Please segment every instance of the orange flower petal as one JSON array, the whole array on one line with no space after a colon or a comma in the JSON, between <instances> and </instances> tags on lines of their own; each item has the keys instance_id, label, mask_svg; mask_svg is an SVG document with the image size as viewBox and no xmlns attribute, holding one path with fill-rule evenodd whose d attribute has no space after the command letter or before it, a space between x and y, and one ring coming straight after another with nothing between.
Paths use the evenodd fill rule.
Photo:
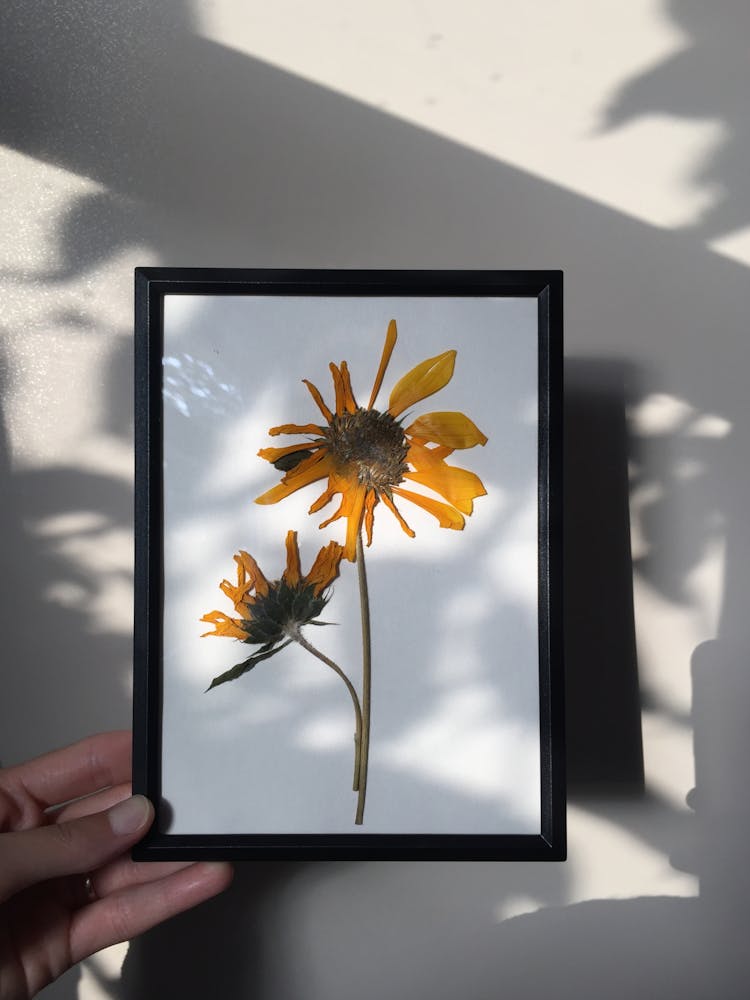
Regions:
<instances>
[{"instance_id":1,"label":"orange flower petal","mask_svg":"<svg viewBox=\"0 0 750 1000\"><path fill-rule=\"evenodd\" d=\"M343 546L332 540L328 545L321 549L305 579L307 583L314 585L314 592L316 596L329 585L338 575L340 562L343 555Z\"/></svg>"},{"instance_id":2,"label":"orange flower petal","mask_svg":"<svg viewBox=\"0 0 750 1000\"><path fill-rule=\"evenodd\" d=\"M331 501L338 490L331 487L329 479L329 484L319 498L315 501L313 503L308 510L309 515L310 514L316 513L324 507Z\"/></svg>"},{"instance_id":3,"label":"orange flower petal","mask_svg":"<svg viewBox=\"0 0 750 1000\"><path fill-rule=\"evenodd\" d=\"M269 588L268 582L255 560L250 554L243 550L233 557L238 565L238 579L240 579L240 574L244 572L251 587L261 596L267 596ZM241 579L245 579L244 575Z\"/></svg>"},{"instance_id":4,"label":"orange flower petal","mask_svg":"<svg viewBox=\"0 0 750 1000\"><path fill-rule=\"evenodd\" d=\"M410 438L406 461L419 471L432 468L442 462L453 453L453 449L443 446L436 446L428 447L426 443L414 438Z\"/></svg>"},{"instance_id":5,"label":"orange flower petal","mask_svg":"<svg viewBox=\"0 0 750 1000\"><path fill-rule=\"evenodd\" d=\"M282 576L283 581L290 587L296 587L299 582L301 574L300 563L300 557L297 539L297 531L289 530L286 537L286 541L287 561L286 568Z\"/></svg>"},{"instance_id":6,"label":"orange flower petal","mask_svg":"<svg viewBox=\"0 0 750 1000\"><path fill-rule=\"evenodd\" d=\"M322 396L318 389L312 383L306 379L301 380L307 387L327 422L331 421L333 415L332 413L323 400Z\"/></svg>"},{"instance_id":7,"label":"orange flower petal","mask_svg":"<svg viewBox=\"0 0 750 1000\"><path fill-rule=\"evenodd\" d=\"M221 590L233 603L237 612L244 616L243 612L254 602L254 598L250 597L250 592L253 588L253 583L241 580L238 586L234 586L224 579L219 585Z\"/></svg>"},{"instance_id":8,"label":"orange flower petal","mask_svg":"<svg viewBox=\"0 0 750 1000\"><path fill-rule=\"evenodd\" d=\"M400 379L392 390L389 402L388 411L392 416L397 417L410 406L442 389L452 379L457 351L449 350L435 357L426 360L416 366Z\"/></svg>"},{"instance_id":9,"label":"orange flower petal","mask_svg":"<svg viewBox=\"0 0 750 1000\"><path fill-rule=\"evenodd\" d=\"M328 503L337 492L342 495L341 503L337 512L318 527L323 528L346 514L346 495L351 485L356 485L356 481L351 483L333 471L329 476L328 485L324 493L311 507L310 512L314 512L313 509L317 510L324 505L324 497Z\"/></svg>"},{"instance_id":10,"label":"orange flower petal","mask_svg":"<svg viewBox=\"0 0 750 1000\"><path fill-rule=\"evenodd\" d=\"M358 484L356 479L348 479L332 471L329 475L328 485L325 491L310 507L308 513L315 513L328 504L337 493L342 494L342 499L340 508L334 515L320 525L322 529L339 518L346 515L346 494Z\"/></svg>"},{"instance_id":11,"label":"orange flower petal","mask_svg":"<svg viewBox=\"0 0 750 1000\"><path fill-rule=\"evenodd\" d=\"M367 493L365 503L364 523L366 532L368 548L372 543L372 535L374 523L374 510L379 500L378 495L374 489L370 489Z\"/></svg>"},{"instance_id":12,"label":"orange flower petal","mask_svg":"<svg viewBox=\"0 0 750 1000\"><path fill-rule=\"evenodd\" d=\"M342 361L340 368L341 375L344 394L344 406L349 413L354 413L358 408L351 385L351 381L348 366L346 361Z\"/></svg>"},{"instance_id":13,"label":"orange flower petal","mask_svg":"<svg viewBox=\"0 0 750 1000\"><path fill-rule=\"evenodd\" d=\"M301 488L326 477L330 470L330 458L326 450L321 449L317 454L304 461L293 470L285 475L281 482L257 498L254 502L261 505L268 505L273 504L290 495Z\"/></svg>"},{"instance_id":14,"label":"orange flower petal","mask_svg":"<svg viewBox=\"0 0 750 1000\"><path fill-rule=\"evenodd\" d=\"M394 487L393 493L416 504L431 514L438 520L441 527L459 530L463 529L465 522L462 514L449 505L425 496Z\"/></svg>"},{"instance_id":15,"label":"orange flower petal","mask_svg":"<svg viewBox=\"0 0 750 1000\"><path fill-rule=\"evenodd\" d=\"M413 481L438 493L461 512L470 516L473 510L473 500L480 496L486 495L486 490L482 482L477 475L467 470L452 466L443 462L422 472L408 472L404 474L404 478Z\"/></svg>"},{"instance_id":16,"label":"orange flower petal","mask_svg":"<svg viewBox=\"0 0 750 1000\"><path fill-rule=\"evenodd\" d=\"M406 522L396 507L394 502L387 494L383 493L382 495L382 499L385 504L391 511L397 519L402 529L409 537L413 538L415 537L415 533Z\"/></svg>"},{"instance_id":17,"label":"orange flower petal","mask_svg":"<svg viewBox=\"0 0 750 1000\"><path fill-rule=\"evenodd\" d=\"M333 381L335 393L335 402L336 414L340 416L346 412L345 397L345 393L342 375L338 367L332 361L329 365Z\"/></svg>"},{"instance_id":18,"label":"orange flower petal","mask_svg":"<svg viewBox=\"0 0 750 1000\"><path fill-rule=\"evenodd\" d=\"M247 633L242 629L240 621L231 618L219 611L213 611L202 616L200 620L214 624L215 631L204 632L200 637L213 636L226 636L241 639L247 638Z\"/></svg>"},{"instance_id":19,"label":"orange flower petal","mask_svg":"<svg viewBox=\"0 0 750 1000\"><path fill-rule=\"evenodd\" d=\"M488 439L466 415L460 412L434 412L422 415L405 430L405 434L454 449L464 449L473 447L477 445L485 445Z\"/></svg>"},{"instance_id":20,"label":"orange flower petal","mask_svg":"<svg viewBox=\"0 0 750 1000\"><path fill-rule=\"evenodd\" d=\"M380 363L373 386L371 395L367 408L372 409L376 400L379 391L397 339L397 329L395 320L392 319L389 324Z\"/></svg>"},{"instance_id":21,"label":"orange flower petal","mask_svg":"<svg viewBox=\"0 0 750 1000\"><path fill-rule=\"evenodd\" d=\"M319 525L319 529L324 529L337 520L345 516L345 501L342 496L342 500L337 511Z\"/></svg>"},{"instance_id":22,"label":"orange flower petal","mask_svg":"<svg viewBox=\"0 0 750 1000\"><path fill-rule=\"evenodd\" d=\"M344 555L348 560L354 562L356 558L356 545L362 524L367 488L364 484L349 490L344 496L345 515L348 519Z\"/></svg>"},{"instance_id":23,"label":"orange flower petal","mask_svg":"<svg viewBox=\"0 0 750 1000\"><path fill-rule=\"evenodd\" d=\"M283 434L311 434L319 436L324 434L324 428L317 425L309 424L305 425L289 424L285 424L270 428L268 432L270 436L277 436Z\"/></svg>"},{"instance_id":24,"label":"orange flower petal","mask_svg":"<svg viewBox=\"0 0 750 1000\"><path fill-rule=\"evenodd\" d=\"M308 450L312 448L318 448L325 445L325 441L316 441L314 442L304 442L278 448L263 448L258 451L257 455L262 458L273 464L283 457L292 453Z\"/></svg>"}]
</instances>

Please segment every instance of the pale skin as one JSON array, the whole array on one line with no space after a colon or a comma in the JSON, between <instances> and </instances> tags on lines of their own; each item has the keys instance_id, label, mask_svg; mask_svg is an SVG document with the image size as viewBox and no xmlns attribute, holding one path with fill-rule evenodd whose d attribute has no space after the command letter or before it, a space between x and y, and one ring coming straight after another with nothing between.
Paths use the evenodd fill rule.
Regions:
<instances>
[{"instance_id":1,"label":"pale skin","mask_svg":"<svg viewBox=\"0 0 750 1000\"><path fill-rule=\"evenodd\" d=\"M130 861L129 850L146 832L154 819L153 805L141 796L130 797L131 737L129 732L112 732L89 737L69 747L0 771L0 1000L27 1000L76 963L107 946L133 938L162 921L221 892L231 882L232 870L228 864L179 862L141 863Z\"/></svg>"}]
</instances>

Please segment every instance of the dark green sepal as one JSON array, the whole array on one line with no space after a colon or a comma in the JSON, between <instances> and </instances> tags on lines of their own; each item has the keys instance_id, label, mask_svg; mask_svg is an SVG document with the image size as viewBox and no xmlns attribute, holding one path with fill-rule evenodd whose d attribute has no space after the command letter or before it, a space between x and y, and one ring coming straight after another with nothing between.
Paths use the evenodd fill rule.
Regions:
<instances>
[{"instance_id":1,"label":"dark green sepal","mask_svg":"<svg viewBox=\"0 0 750 1000\"><path fill-rule=\"evenodd\" d=\"M292 639L288 639L280 645L273 643L269 643L258 652L244 661L236 665L229 670L219 675L213 679L206 692L221 684L238 678L252 669L259 663L269 658L274 655L290 643Z\"/></svg>"},{"instance_id":2,"label":"dark green sepal","mask_svg":"<svg viewBox=\"0 0 750 1000\"><path fill-rule=\"evenodd\" d=\"M248 643L255 644L266 644L278 642L283 638L284 633L280 624L272 619L265 617L258 620L252 619L243 623L243 627L247 633L247 638L241 641Z\"/></svg>"},{"instance_id":3,"label":"dark green sepal","mask_svg":"<svg viewBox=\"0 0 750 1000\"><path fill-rule=\"evenodd\" d=\"M304 460L312 456L313 452L306 449L302 449L289 453L281 457L271 464L279 471L288 472L295 468Z\"/></svg>"}]
</instances>

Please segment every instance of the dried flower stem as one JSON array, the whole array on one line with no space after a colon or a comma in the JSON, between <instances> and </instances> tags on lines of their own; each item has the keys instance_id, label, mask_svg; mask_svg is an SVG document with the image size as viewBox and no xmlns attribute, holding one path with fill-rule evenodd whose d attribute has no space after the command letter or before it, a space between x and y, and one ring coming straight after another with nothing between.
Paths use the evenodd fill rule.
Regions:
<instances>
[{"instance_id":1,"label":"dried flower stem","mask_svg":"<svg viewBox=\"0 0 750 1000\"><path fill-rule=\"evenodd\" d=\"M367 783L371 709L371 642L369 600L361 530L357 537L356 554L356 562L358 570L362 629L363 667L362 694L362 725L360 745L360 764L357 812L356 811L355 825L362 825L363 821Z\"/></svg>"},{"instance_id":2,"label":"dried flower stem","mask_svg":"<svg viewBox=\"0 0 750 1000\"><path fill-rule=\"evenodd\" d=\"M297 627L291 634L291 638L333 670L344 682L350 694L354 708L356 725L355 736L355 753L353 785L353 790L358 792L360 779L361 763L362 729L363 731L362 711L356 690L344 671L332 660L311 644L302 634Z\"/></svg>"}]
</instances>

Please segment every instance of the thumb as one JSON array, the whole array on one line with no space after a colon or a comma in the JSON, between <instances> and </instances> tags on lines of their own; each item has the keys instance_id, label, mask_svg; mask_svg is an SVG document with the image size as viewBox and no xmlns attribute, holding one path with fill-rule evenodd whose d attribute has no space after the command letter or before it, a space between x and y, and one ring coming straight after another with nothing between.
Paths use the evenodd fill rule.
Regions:
<instances>
[{"instance_id":1,"label":"thumb","mask_svg":"<svg viewBox=\"0 0 750 1000\"><path fill-rule=\"evenodd\" d=\"M0 834L0 902L29 886L55 877L91 871L119 855L143 836L153 820L154 810L149 800L137 794L117 804L107 811L30 830Z\"/></svg>"}]
</instances>

